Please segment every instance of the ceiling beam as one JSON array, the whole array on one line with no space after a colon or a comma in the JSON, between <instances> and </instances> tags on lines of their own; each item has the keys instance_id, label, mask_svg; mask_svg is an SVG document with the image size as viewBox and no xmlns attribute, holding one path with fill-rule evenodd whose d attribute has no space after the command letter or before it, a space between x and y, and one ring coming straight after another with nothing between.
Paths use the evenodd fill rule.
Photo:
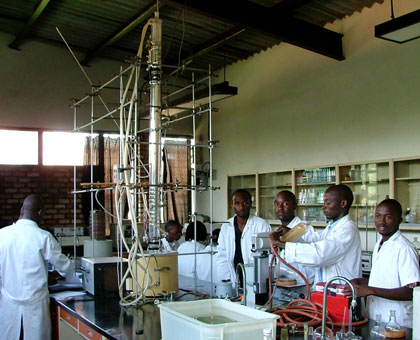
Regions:
<instances>
[{"instance_id":1,"label":"ceiling beam","mask_svg":"<svg viewBox=\"0 0 420 340\"><path fill-rule=\"evenodd\" d=\"M302 6L311 1L312 0L285 0L279 3L278 3L270 8L270 10L278 11L277 13L283 12L287 12L287 14L292 14L292 12Z\"/></svg>"},{"instance_id":2,"label":"ceiling beam","mask_svg":"<svg viewBox=\"0 0 420 340\"><path fill-rule=\"evenodd\" d=\"M182 54L179 62L179 66L186 65L191 61L196 58L209 52L219 46L223 44L230 39L245 31L245 28L241 27L232 27L232 28L199 45L194 46L190 51ZM164 63L172 65L178 65L178 60L172 59Z\"/></svg>"},{"instance_id":3,"label":"ceiling beam","mask_svg":"<svg viewBox=\"0 0 420 340\"><path fill-rule=\"evenodd\" d=\"M23 28L9 45L9 47L13 49L17 49L24 39L26 37L27 33L31 27L39 18L50 1L51 0L41 0L35 9Z\"/></svg>"},{"instance_id":4,"label":"ceiling beam","mask_svg":"<svg viewBox=\"0 0 420 340\"><path fill-rule=\"evenodd\" d=\"M106 38L99 44L87 53L81 64L86 66L98 53L106 47L111 45L120 39L134 28L139 24L151 16L154 11L156 11L157 6L156 1L152 1L149 5L140 11L132 18L118 29L118 30L110 35ZM164 2L160 2L160 6L161 8Z\"/></svg>"},{"instance_id":5,"label":"ceiling beam","mask_svg":"<svg viewBox=\"0 0 420 340\"><path fill-rule=\"evenodd\" d=\"M203 0L199 1L189 0L168 0L164 2L170 6L187 10L231 24L238 27L254 29L264 33L282 41L332 58L338 60L344 60L342 41L342 35L313 24L294 17L281 11L273 10L249 1L237 0L229 0L229 6L226 6L226 0Z\"/></svg>"}]
</instances>

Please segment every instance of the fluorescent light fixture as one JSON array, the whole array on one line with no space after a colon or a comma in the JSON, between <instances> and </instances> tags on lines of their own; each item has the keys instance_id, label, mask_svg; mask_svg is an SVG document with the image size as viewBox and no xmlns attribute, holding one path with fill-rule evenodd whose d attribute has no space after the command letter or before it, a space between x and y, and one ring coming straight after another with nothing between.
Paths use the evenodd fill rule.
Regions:
<instances>
[{"instance_id":1,"label":"fluorescent light fixture","mask_svg":"<svg viewBox=\"0 0 420 340\"><path fill-rule=\"evenodd\" d=\"M399 43L404 43L415 39L420 38L420 9L415 11L391 20L380 24L375 26L375 37Z\"/></svg>"},{"instance_id":2,"label":"fluorescent light fixture","mask_svg":"<svg viewBox=\"0 0 420 340\"><path fill-rule=\"evenodd\" d=\"M203 106L209 103L209 88L204 88L195 92L195 97L193 102L192 98L192 94L182 97L170 102L168 108L162 110L162 115L172 116L185 111L192 110L193 106L197 108L198 107ZM238 87L229 86L229 83L226 81L224 82L212 85L211 98L211 102L214 103L224 99L238 94Z\"/></svg>"}]
</instances>

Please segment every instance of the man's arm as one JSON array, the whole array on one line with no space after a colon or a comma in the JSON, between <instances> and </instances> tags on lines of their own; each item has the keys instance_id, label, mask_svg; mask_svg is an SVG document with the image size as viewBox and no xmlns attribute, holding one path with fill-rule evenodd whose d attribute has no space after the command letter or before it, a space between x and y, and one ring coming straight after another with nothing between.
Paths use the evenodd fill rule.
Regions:
<instances>
[{"instance_id":1,"label":"man's arm","mask_svg":"<svg viewBox=\"0 0 420 340\"><path fill-rule=\"evenodd\" d=\"M55 267L60 274L65 276L71 269L71 265L70 261L67 256L61 253L61 248L57 241L53 237L50 233L45 246L44 253L44 258Z\"/></svg>"},{"instance_id":2,"label":"man's arm","mask_svg":"<svg viewBox=\"0 0 420 340\"><path fill-rule=\"evenodd\" d=\"M385 288L373 287L367 285L359 284L355 284L354 287L356 291L356 295L359 297L363 297L372 295L392 300L406 301L412 300L413 296L413 289L406 286L402 287L389 289Z\"/></svg>"}]
</instances>

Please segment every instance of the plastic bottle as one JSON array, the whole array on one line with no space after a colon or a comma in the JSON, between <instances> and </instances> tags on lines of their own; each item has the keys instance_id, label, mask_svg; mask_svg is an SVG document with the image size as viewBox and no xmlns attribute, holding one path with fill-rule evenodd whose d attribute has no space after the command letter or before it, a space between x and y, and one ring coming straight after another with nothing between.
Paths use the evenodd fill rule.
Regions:
<instances>
[{"instance_id":1,"label":"plastic bottle","mask_svg":"<svg viewBox=\"0 0 420 340\"><path fill-rule=\"evenodd\" d=\"M385 328L385 332L386 338L405 338L406 333L404 328L401 327L396 320L395 310L390 310L390 314L389 321L386 325Z\"/></svg>"},{"instance_id":2,"label":"plastic bottle","mask_svg":"<svg viewBox=\"0 0 420 340\"><path fill-rule=\"evenodd\" d=\"M371 329L370 334L370 338L373 339L379 340L384 339L386 338L385 333L385 328L382 323L381 320L381 315L377 314L379 315L376 315L376 318L374 327Z\"/></svg>"},{"instance_id":3,"label":"plastic bottle","mask_svg":"<svg viewBox=\"0 0 420 340\"><path fill-rule=\"evenodd\" d=\"M267 328L263 330L263 340L273 340L272 331L272 329L268 328Z\"/></svg>"},{"instance_id":4,"label":"plastic bottle","mask_svg":"<svg viewBox=\"0 0 420 340\"><path fill-rule=\"evenodd\" d=\"M413 242L412 242L416 249L420 256L420 243L417 238L418 237L414 237L413 240Z\"/></svg>"}]
</instances>

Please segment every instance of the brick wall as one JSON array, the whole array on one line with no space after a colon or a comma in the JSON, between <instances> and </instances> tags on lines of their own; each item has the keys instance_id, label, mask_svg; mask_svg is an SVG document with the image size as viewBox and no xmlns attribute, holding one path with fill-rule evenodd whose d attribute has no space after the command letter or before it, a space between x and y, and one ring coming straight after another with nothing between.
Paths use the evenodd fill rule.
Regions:
<instances>
[{"instance_id":1,"label":"brick wall","mask_svg":"<svg viewBox=\"0 0 420 340\"><path fill-rule=\"evenodd\" d=\"M32 166L20 165L18 166L0 165L0 228L9 225L18 219L21 206L25 197L30 194L39 194L45 201L46 210L43 224L51 231L55 226L73 226L73 193L73 167L65 166ZM81 204L81 198L77 197L77 222L78 226L84 226ZM80 183L82 170L78 168L76 182Z\"/></svg>"}]
</instances>

